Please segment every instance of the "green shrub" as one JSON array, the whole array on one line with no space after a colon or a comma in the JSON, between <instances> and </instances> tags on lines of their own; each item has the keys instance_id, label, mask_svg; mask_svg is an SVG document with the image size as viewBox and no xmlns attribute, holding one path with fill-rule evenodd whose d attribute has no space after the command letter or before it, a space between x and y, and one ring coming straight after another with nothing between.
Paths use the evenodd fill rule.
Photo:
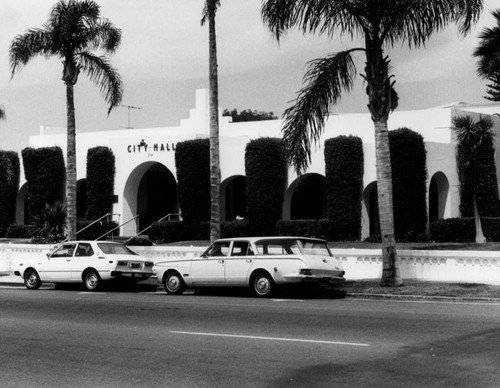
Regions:
<instances>
[{"instance_id":1,"label":"green shrub","mask_svg":"<svg viewBox=\"0 0 500 388\"><path fill-rule=\"evenodd\" d=\"M168 221L166 222L160 222L156 223L149 229L148 234L150 240L157 244L161 244L181 241L204 240L209 240L209 222L197 222L175 221Z\"/></svg>"},{"instance_id":2,"label":"green shrub","mask_svg":"<svg viewBox=\"0 0 500 388\"><path fill-rule=\"evenodd\" d=\"M210 156L209 139L196 139L180 142L176 145L175 158L178 186L178 200L183 219L188 222L210 221Z\"/></svg>"},{"instance_id":3,"label":"green shrub","mask_svg":"<svg viewBox=\"0 0 500 388\"><path fill-rule=\"evenodd\" d=\"M8 228L6 233L6 237L9 238L32 238L34 235L34 229L32 225L27 225L11 224Z\"/></svg>"},{"instance_id":4,"label":"green shrub","mask_svg":"<svg viewBox=\"0 0 500 388\"><path fill-rule=\"evenodd\" d=\"M393 201L395 234L397 237L398 241L412 241L421 233L425 230L427 220L426 187L427 172L426 167L426 151L423 137L419 134L406 128L399 128L401 129L389 132L389 138L391 158L393 189Z\"/></svg>"},{"instance_id":5,"label":"green shrub","mask_svg":"<svg viewBox=\"0 0 500 388\"><path fill-rule=\"evenodd\" d=\"M246 147L245 158L246 184L246 193L248 214L248 218L250 225L251 233L255 235L270 235L275 234L275 228L276 222L282 217L282 206L287 179L287 165L284 154L281 139L273 138L260 138L249 142Z\"/></svg>"},{"instance_id":6,"label":"green shrub","mask_svg":"<svg viewBox=\"0 0 500 388\"><path fill-rule=\"evenodd\" d=\"M87 210L84 218L91 220L96 220L108 213L112 213L113 204L115 169L115 156L109 147L95 147L88 150L87 155L86 185L87 187Z\"/></svg>"},{"instance_id":7,"label":"green shrub","mask_svg":"<svg viewBox=\"0 0 500 388\"><path fill-rule=\"evenodd\" d=\"M330 220L326 219L322 219L320 220L294 220L288 221L282 220L278 221L276 226L277 234L281 236L292 236L311 237L325 239L329 239L329 235L331 234L331 224Z\"/></svg>"},{"instance_id":8,"label":"green shrub","mask_svg":"<svg viewBox=\"0 0 500 388\"><path fill-rule=\"evenodd\" d=\"M221 222L221 238L242 237L249 236L253 235L250 230L249 220L234 220L232 221L227 221Z\"/></svg>"},{"instance_id":9,"label":"green shrub","mask_svg":"<svg viewBox=\"0 0 500 388\"><path fill-rule=\"evenodd\" d=\"M334 240L359 240L361 235L362 201L364 162L363 144L360 138L352 136L341 136L325 140L325 188L327 199L328 218L331 222L329 236Z\"/></svg>"},{"instance_id":10,"label":"green shrub","mask_svg":"<svg viewBox=\"0 0 500 388\"><path fill-rule=\"evenodd\" d=\"M29 210L31 214L35 215L44 209L46 204L51 205L57 201L62 201L63 197L65 177L65 170L63 154L61 148L57 147L47 147L43 148L26 148L22 150L23 163L27 185L27 198Z\"/></svg>"},{"instance_id":11,"label":"green shrub","mask_svg":"<svg viewBox=\"0 0 500 388\"><path fill-rule=\"evenodd\" d=\"M19 185L20 169L19 159L17 153L10 151L4 151L0 150L0 236L4 236L10 224L15 221L16 198Z\"/></svg>"},{"instance_id":12,"label":"green shrub","mask_svg":"<svg viewBox=\"0 0 500 388\"><path fill-rule=\"evenodd\" d=\"M477 204L479 212L483 217L486 216L492 217L498 215L499 209L498 186L496 173L495 154L494 142L490 139L484 139L476 152L478 156L476 161L477 183ZM469 162L470 148L470 144L459 144L457 147L457 167L460 183L460 212L463 217L469 217L473 215L472 194L473 183L465 172L465 164Z\"/></svg>"},{"instance_id":13,"label":"green shrub","mask_svg":"<svg viewBox=\"0 0 500 388\"><path fill-rule=\"evenodd\" d=\"M475 225L473 217L464 217L462 218L451 218L438 220L430 224L430 237L431 241L442 242L475 242ZM488 241L500 241L500 217L481 217L483 232Z\"/></svg>"},{"instance_id":14,"label":"green shrub","mask_svg":"<svg viewBox=\"0 0 500 388\"><path fill-rule=\"evenodd\" d=\"M101 237L101 240L105 240L109 236L117 236L119 232L118 229L114 231L108 235L103 235L106 233L117 227L118 223L115 221L108 221L104 220L96 223L84 230L82 230L94 222L95 221L89 220L77 220L77 240L95 240Z\"/></svg>"}]
</instances>

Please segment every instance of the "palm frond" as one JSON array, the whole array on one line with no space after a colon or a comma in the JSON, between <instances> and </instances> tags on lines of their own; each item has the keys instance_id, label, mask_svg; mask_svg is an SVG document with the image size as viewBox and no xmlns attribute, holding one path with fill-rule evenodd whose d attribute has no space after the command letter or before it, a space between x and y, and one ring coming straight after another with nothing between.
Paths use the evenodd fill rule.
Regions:
<instances>
[{"instance_id":1,"label":"palm frond","mask_svg":"<svg viewBox=\"0 0 500 388\"><path fill-rule=\"evenodd\" d=\"M311 146L318 142L323 131L326 118L328 117L329 107L339 101L342 91L350 91L352 87L356 69L351 53L360 49L355 49L334 54L310 62L308 70L304 78L305 87L301 89L294 105L286 110L283 131L283 140L286 156L299 175L305 169L311 158Z\"/></svg>"},{"instance_id":2,"label":"palm frond","mask_svg":"<svg viewBox=\"0 0 500 388\"><path fill-rule=\"evenodd\" d=\"M77 61L81 68L83 70L88 74L90 78L99 88L101 93L105 99L110 105L108 113L121 102L123 94L123 89L122 82L117 69L112 66L106 57L98 56L92 54L88 52L83 52L78 54Z\"/></svg>"},{"instance_id":3,"label":"palm frond","mask_svg":"<svg viewBox=\"0 0 500 388\"><path fill-rule=\"evenodd\" d=\"M477 73L484 78L491 78L500 68L500 9L491 12L497 25L492 28L484 28L479 36L480 42L473 54L474 56L479 58Z\"/></svg>"},{"instance_id":4,"label":"palm frond","mask_svg":"<svg viewBox=\"0 0 500 388\"><path fill-rule=\"evenodd\" d=\"M274 34L277 40L289 29L296 26L303 30L304 33L309 32L314 32L327 33L331 35L335 32L342 34L349 34L351 37L360 32L365 31L367 24L367 14L363 15L364 2L347 0L339 0L335 1L325 0L317 0L313 1L303 0L265 0L261 7L261 16L263 21Z\"/></svg>"},{"instance_id":5,"label":"palm frond","mask_svg":"<svg viewBox=\"0 0 500 388\"><path fill-rule=\"evenodd\" d=\"M29 29L26 33L16 36L11 43L9 51L9 59L11 71L11 77L22 67L35 57L39 55L50 55L53 49L52 32L46 28L38 28L36 29Z\"/></svg>"},{"instance_id":6,"label":"palm frond","mask_svg":"<svg viewBox=\"0 0 500 388\"><path fill-rule=\"evenodd\" d=\"M203 26L206 22L208 19L209 15L209 11L211 10L215 13L220 6L220 0L206 0L206 1L203 8L202 13L201 25Z\"/></svg>"},{"instance_id":7,"label":"palm frond","mask_svg":"<svg viewBox=\"0 0 500 388\"><path fill-rule=\"evenodd\" d=\"M407 42L410 47L418 47L425 44L427 40L432 34L445 28L451 23L457 23L460 34L464 35L470 32L472 25L478 21L483 9L483 0L438 0L434 1L424 0L396 0L380 2L384 4L384 11L382 15L381 22L383 29L382 38L392 45L399 41Z\"/></svg>"}]
</instances>

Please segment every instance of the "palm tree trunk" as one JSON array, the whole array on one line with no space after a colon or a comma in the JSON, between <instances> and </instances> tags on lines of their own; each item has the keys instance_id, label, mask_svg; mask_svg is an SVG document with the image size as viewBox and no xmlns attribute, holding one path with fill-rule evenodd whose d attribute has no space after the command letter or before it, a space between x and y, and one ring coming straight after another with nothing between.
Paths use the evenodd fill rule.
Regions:
<instances>
[{"instance_id":1,"label":"palm tree trunk","mask_svg":"<svg viewBox=\"0 0 500 388\"><path fill-rule=\"evenodd\" d=\"M212 242L220 237L220 207L219 203L220 191L220 181L219 142L218 94L218 74L215 20L216 6L214 0L208 0L209 41L209 85L210 93L209 97L210 113L210 175L211 199L210 239Z\"/></svg>"},{"instance_id":2,"label":"palm tree trunk","mask_svg":"<svg viewBox=\"0 0 500 388\"><path fill-rule=\"evenodd\" d=\"M74 103L73 84L66 82L66 89L67 115L67 156L66 179L67 228L68 240L76 240L76 180L77 176L76 167L76 134L75 111Z\"/></svg>"},{"instance_id":3,"label":"palm tree trunk","mask_svg":"<svg viewBox=\"0 0 500 388\"><path fill-rule=\"evenodd\" d=\"M486 242L486 239L483 233L481 221L478 209L477 202L476 194L477 193L473 192L473 199L472 197L474 216L476 237L475 235L475 242L481 244Z\"/></svg>"},{"instance_id":4,"label":"palm tree trunk","mask_svg":"<svg viewBox=\"0 0 500 388\"><path fill-rule=\"evenodd\" d=\"M376 160L377 180L378 202L380 221L380 225L382 244L383 270L381 282L381 286L400 286L402 283L396 258L396 247L394 235L393 201L392 194L392 173L390 155L388 129L386 120L373 122L375 126Z\"/></svg>"}]
</instances>

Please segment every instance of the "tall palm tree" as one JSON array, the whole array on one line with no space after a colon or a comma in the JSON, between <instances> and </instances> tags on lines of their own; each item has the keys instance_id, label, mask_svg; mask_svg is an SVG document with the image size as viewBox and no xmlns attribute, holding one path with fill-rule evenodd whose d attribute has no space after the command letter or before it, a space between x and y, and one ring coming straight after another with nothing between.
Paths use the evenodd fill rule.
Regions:
<instances>
[{"instance_id":1,"label":"tall palm tree","mask_svg":"<svg viewBox=\"0 0 500 388\"><path fill-rule=\"evenodd\" d=\"M56 56L62 59L63 67L62 79L66 87L67 125L67 168L66 185L67 207L67 230L69 239L76 239L76 146L75 135L76 129L74 99L74 86L77 82L80 71L86 72L89 77L99 88L106 102L110 104L108 113L121 102L122 94L122 82L116 69L112 67L107 56L94 54L93 51L100 50L107 54L111 54L115 52L121 42L121 31L114 26L108 19L101 19L99 5L92 0L70 1L59 0L55 6L51 9L48 21L40 28L29 29L24 34L15 36L10 47L10 63L12 76L32 59L40 54L46 57Z\"/></svg>"},{"instance_id":2,"label":"tall palm tree","mask_svg":"<svg viewBox=\"0 0 500 388\"><path fill-rule=\"evenodd\" d=\"M298 94L294 104L285 111L283 134L286 155L299 174L307 168L311 157L311 146L319 141L328 115L330 105L338 102L343 91L350 92L357 71L354 60L354 53L361 52L366 56L363 76L368 97L368 107L375 129L376 162L378 197L382 243L383 269L381 286L397 286L402 284L397 265L392 200L392 177L390 159L387 121L391 110L397 108L397 95L394 90L394 82L389 59L383 50L392 48L398 41L412 48L425 44L431 34L442 29L451 22L459 23L459 32L464 34L470 31L471 26L479 17L483 7L482 0L301 0L264 0L261 10L262 18L278 40L291 28L298 27L305 33L327 34L330 38L337 34L362 38L364 45L311 61L304 79L306 84Z\"/></svg>"},{"instance_id":3,"label":"tall palm tree","mask_svg":"<svg viewBox=\"0 0 500 388\"><path fill-rule=\"evenodd\" d=\"M459 159L464 163L460 171L460 184L470 188L472 192L472 202L475 224L476 235L475 239L476 243L485 243L486 239L483 233L478 204L479 179L478 162L483 145L491 144L493 140L493 122L491 118L484 116L480 116L479 120L475 121L471 116L458 116L453 118L452 122L457 138L459 150L458 149ZM462 188L461 192L464 192L464 188Z\"/></svg>"},{"instance_id":4,"label":"tall palm tree","mask_svg":"<svg viewBox=\"0 0 500 388\"><path fill-rule=\"evenodd\" d=\"M201 22L203 26L208 19L209 33L209 94L210 116L210 169L211 201L210 238L212 242L220 237L220 206L219 202L220 196L220 182L221 178L220 169L219 142L218 91L218 74L215 18L217 9L220 5L220 0L206 0L203 12L203 16Z\"/></svg>"},{"instance_id":5,"label":"tall palm tree","mask_svg":"<svg viewBox=\"0 0 500 388\"><path fill-rule=\"evenodd\" d=\"M498 96L498 89L500 77L500 8L492 12L496 25L491 28L484 28L479 36L480 42L473 55L479 59L477 72L480 76L493 82L492 86L493 92L492 91L493 98L487 98L495 101L499 100L494 98L496 89Z\"/></svg>"}]
</instances>

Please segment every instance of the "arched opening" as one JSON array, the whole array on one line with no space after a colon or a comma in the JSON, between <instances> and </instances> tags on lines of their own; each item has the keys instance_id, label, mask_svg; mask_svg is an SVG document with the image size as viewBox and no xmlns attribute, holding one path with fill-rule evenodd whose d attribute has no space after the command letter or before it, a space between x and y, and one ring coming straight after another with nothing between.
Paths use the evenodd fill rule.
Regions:
<instances>
[{"instance_id":1,"label":"arched opening","mask_svg":"<svg viewBox=\"0 0 500 388\"><path fill-rule=\"evenodd\" d=\"M234 176L225 180L221 184L220 197L221 205L221 219L227 221L234 220L238 217L246 218L247 214L246 207L246 176Z\"/></svg>"},{"instance_id":2,"label":"arched opening","mask_svg":"<svg viewBox=\"0 0 500 388\"><path fill-rule=\"evenodd\" d=\"M434 174L430 181L429 188L429 224L437 220L444 218L447 201L449 190L449 184L448 180L443 172L438 172Z\"/></svg>"},{"instance_id":3,"label":"arched opening","mask_svg":"<svg viewBox=\"0 0 500 388\"><path fill-rule=\"evenodd\" d=\"M364 238L372 236L380 236L380 222L378 204L378 196L377 183L372 181L365 189L363 193L364 215L363 230L362 237Z\"/></svg>"},{"instance_id":4,"label":"arched opening","mask_svg":"<svg viewBox=\"0 0 500 388\"><path fill-rule=\"evenodd\" d=\"M326 218L326 210L325 179L321 174L311 173L300 176L292 185L293 187L290 204L290 219L319 219Z\"/></svg>"},{"instance_id":5,"label":"arched opening","mask_svg":"<svg viewBox=\"0 0 500 388\"><path fill-rule=\"evenodd\" d=\"M16 201L16 215L15 220L16 224L29 224L29 209L27 201L27 182L18 190Z\"/></svg>"},{"instance_id":6,"label":"arched opening","mask_svg":"<svg viewBox=\"0 0 500 388\"><path fill-rule=\"evenodd\" d=\"M86 179L82 179L77 181L77 218L82 219L84 220L87 209L87 188Z\"/></svg>"},{"instance_id":7,"label":"arched opening","mask_svg":"<svg viewBox=\"0 0 500 388\"><path fill-rule=\"evenodd\" d=\"M174 176L168 168L161 164L156 162L146 162L135 168L130 175L126 183L123 197L124 199L123 222L127 222L135 216L138 215L135 223L130 222L125 225L123 229L123 235L132 235L143 230L152 223L169 214L173 214L178 213L177 188L177 183Z\"/></svg>"}]
</instances>

